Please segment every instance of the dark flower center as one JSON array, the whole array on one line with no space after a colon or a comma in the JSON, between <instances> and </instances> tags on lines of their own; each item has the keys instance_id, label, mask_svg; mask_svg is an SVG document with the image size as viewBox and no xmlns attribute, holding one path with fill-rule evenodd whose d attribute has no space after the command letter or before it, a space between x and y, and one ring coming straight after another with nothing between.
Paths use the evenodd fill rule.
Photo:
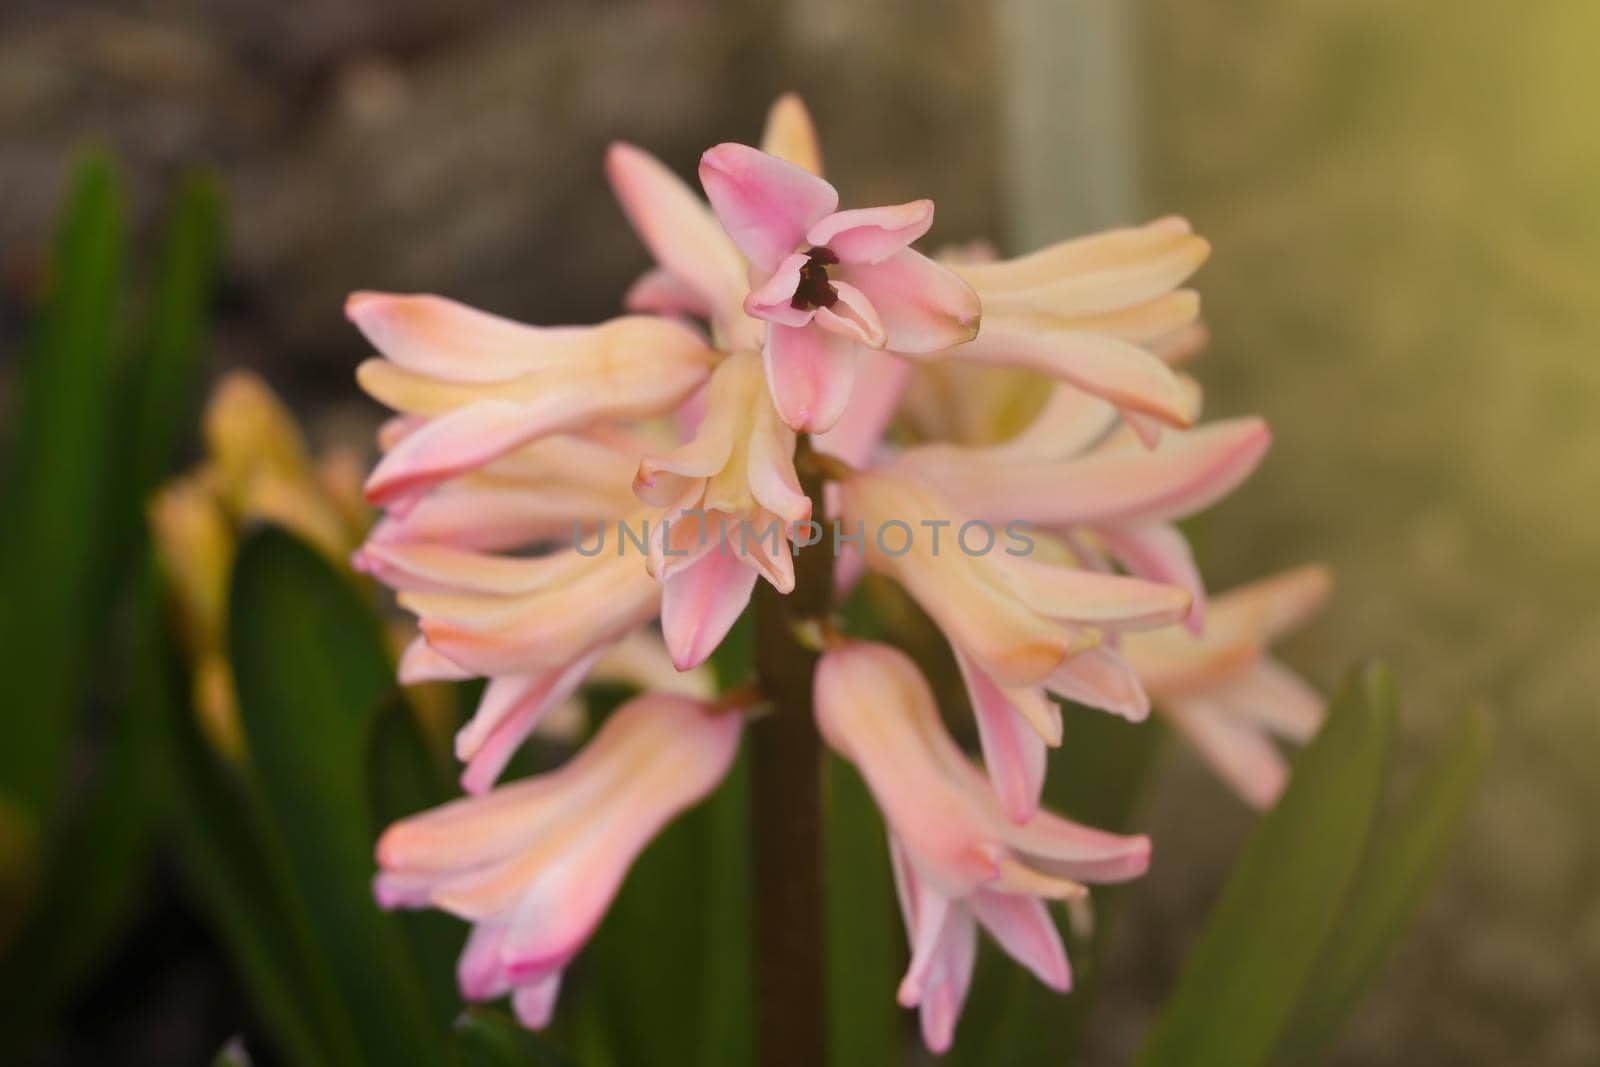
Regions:
<instances>
[{"instance_id":1,"label":"dark flower center","mask_svg":"<svg viewBox=\"0 0 1600 1067\"><path fill-rule=\"evenodd\" d=\"M826 267L839 262L838 258L827 246L819 246L809 250L807 261L801 268L799 281L791 301L792 308L799 310L818 307L831 308L838 301L838 294L829 281Z\"/></svg>"}]
</instances>

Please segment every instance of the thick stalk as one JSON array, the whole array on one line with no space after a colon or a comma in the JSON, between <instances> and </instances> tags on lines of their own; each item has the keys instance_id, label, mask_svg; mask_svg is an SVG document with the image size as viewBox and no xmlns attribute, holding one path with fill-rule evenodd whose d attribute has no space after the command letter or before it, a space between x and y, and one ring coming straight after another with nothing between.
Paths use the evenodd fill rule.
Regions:
<instances>
[{"instance_id":1,"label":"thick stalk","mask_svg":"<svg viewBox=\"0 0 1600 1067\"><path fill-rule=\"evenodd\" d=\"M799 637L804 623L826 618L832 598L832 538L826 538L801 550L796 560L796 587L790 596L779 595L765 582L758 582L755 598L757 675L774 713L753 725L750 731L754 841L756 1019L759 1058L763 1067L816 1067L824 1061L823 930L821 807L821 747L812 716L812 678L818 654ZM822 522L821 476L813 464L808 440L802 437L796 459L802 485L812 499L814 515Z\"/></svg>"}]
</instances>

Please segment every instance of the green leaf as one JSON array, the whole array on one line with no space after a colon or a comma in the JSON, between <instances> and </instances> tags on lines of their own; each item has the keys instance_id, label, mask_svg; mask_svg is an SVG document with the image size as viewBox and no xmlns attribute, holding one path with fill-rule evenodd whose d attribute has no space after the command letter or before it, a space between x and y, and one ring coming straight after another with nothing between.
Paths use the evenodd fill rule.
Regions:
<instances>
[{"instance_id":1,"label":"green leaf","mask_svg":"<svg viewBox=\"0 0 1600 1067\"><path fill-rule=\"evenodd\" d=\"M1180 976L1177 988L1136 1063L1144 1067L1255 1067L1267 1061L1281 1037L1358 878L1381 797L1393 743L1396 713L1392 682L1386 670L1375 667L1354 673L1335 696L1326 726L1299 758L1288 790L1253 831L1209 921Z\"/></svg>"},{"instance_id":2,"label":"green leaf","mask_svg":"<svg viewBox=\"0 0 1600 1067\"><path fill-rule=\"evenodd\" d=\"M1482 711L1462 715L1446 742L1398 810L1385 812L1344 914L1303 993L1300 1006L1280 1048L1279 1062L1286 1065L1316 1064L1359 997L1413 917L1455 837L1476 790L1489 750L1488 718Z\"/></svg>"},{"instance_id":3,"label":"green leaf","mask_svg":"<svg viewBox=\"0 0 1600 1067\"><path fill-rule=\"evenodd\" d=\"M837 756L828 754L824 767L824 885L826 909L826 988L830 1062L838 1067L860 1064L891 1064L898 1059L903 1043L902 1013L894 1000L904 959L903 937L895 900L885 829L868 790L853 768Z\"/></svg>"},{"instance_id":4,"label":"green leaf","mask_svg":"<svg viewBox=\"0 0 1600 1067\"><path fill-rule=\"evenodd\" d=\"M166 227L155 283L139 342L129 364L123 485L131 496L123 505L135 523L139 522L145 497L169 474L181 434L191 424L196 405L197 381L210 297L214 287L221 250L221 197L215 181L207 174L187 177L175 196Z\"/></svg>"},{"instance_id":5,"label":"green leaf","mask_svg":"<svg viewBox=\"0 0 1600 1067\"><path fill-rule=\"evenodd\" d=\"M125 915L149 853L164 775L159 769L167 702L177 699L160 656L164 625L161 580L152 560L142 559L132 550L143 540L142 499L169 466L176 437L187 413L179 398L188 398L215 249L215 198L209 187L191 184L178 199L155 296L155 310L139 357L124 368L130 379L119 395L143 398L124 411L124 428L110 443L106 472L121 468L120 477L108 477L100 488L112 502L105 509L106 544L114 565L142 580L133 594L131 641L117 640L115 669L98 672L122 682L97 739L82 790L56 827L41 905L7 964L11 974L29 976L25 984L8 990L6 1001L15 1013L37 1021L88 972ZM115 579L96 598L102 604L123 590ZM90 632L85 640L105 645L104 635Z\"/></svg>"},{"instance_id":6,"label":"green leaf","mask_svg":"<svg viewBox=\"0 0 1600 1067\"><path fill-rule=\"evenodd\" d=\"M0 788L11 803L43 821L53 806L93 664L94 645L105 615L102 593L111 552L105 506L114 382L114 340L123 256L122 196L114 169L108 158L94 153L78 163L60 228L50 290L32 351L21 372L10 446L11 463L0 520L0 705Z\"/></svg>"},{"instance_id":7,"label":"green leaf","mask_svg":"<svg viewBox=\"0 0 1600 1067\"><path fill-rule=\"evenodd\" d=\"M280 529L265 528L249 536L241 546L230 592L229 641L252 769L330 979L361 1041L358 1062L387 1065L436 1064L443 1056L439 1031L428 1023L427 996L397 919L378 911L370 892L375 822L367 773L369 744L379 703L392 692L391 665L377 618L355 589L315 552Z\"/></svg>"},{"instance_id":8,"label":"green leaf","mask_svg":"<svg viewBox=\"0 0 1600 1067\"><path fill-rule=\"evenodd\" d=\"M505 1012L479 1007L472 1007L462 1014L455 1025L452 1044L453 1062L457 1067L568 1067L570 1062L552 1049L541 1039L523 1028Z\"/></svg>"},{"instance_id":9,"label":"green leaf","mask_svg":"<svg viewBox=\"0 0 1600 1067\"><path fill-rule=\"evenodd\" d=\"M339 1061L335 1049L352 1050L356 1039L343 1014L325 1012L337 999L326 975L317 968L309 920L292 894L286 870L268 860L272 852L260 803L234 767L224 766L201 734L188 703L174 703L167 726L172 749L171 814L179 866L253 999L254 1004L293 1064L332 1064Z\"/></svg>"}]
</instances>

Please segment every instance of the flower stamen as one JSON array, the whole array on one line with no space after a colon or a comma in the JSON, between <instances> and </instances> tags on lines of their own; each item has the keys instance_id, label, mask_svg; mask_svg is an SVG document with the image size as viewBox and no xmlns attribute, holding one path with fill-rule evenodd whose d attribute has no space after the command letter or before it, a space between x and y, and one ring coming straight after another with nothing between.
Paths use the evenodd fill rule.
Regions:
<instances>
[{"instance_id":1,"label":"flower stamen","mask_svg":"<svg viewBox=\"0 0 1600 1067\"><path fill-rule=\"evenodd\" d=\"M809 249L807 262L800 268L800 278L791 301L791 307L797 310L804 310L815 307L832 308L838 300L838 294L828 279L827 266L839 263L838 256L825 245Z\"/></svg>"}]
</instances>

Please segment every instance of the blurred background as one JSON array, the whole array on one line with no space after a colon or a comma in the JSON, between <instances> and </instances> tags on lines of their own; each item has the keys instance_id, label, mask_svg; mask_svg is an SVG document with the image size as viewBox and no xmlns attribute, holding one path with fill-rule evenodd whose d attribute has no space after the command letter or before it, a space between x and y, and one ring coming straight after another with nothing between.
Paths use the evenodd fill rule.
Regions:
<instances>
[{"instance_id":1,"label":"blurred background","mask_svg":"<svg viewBox=\"0 0 1600 1067\"><path fill-rule=\"evenodd\" d=\"M109 147L125 170L136 242L152 240L174 178L198 163L215 169L226 200L228 243L206 369L255 368L292 403L317 442L367 446L378 412L355 392L351 370L368 350L340 312L351 289L434 290L527 322L587 322L608 316L645 261L599 172L604 145L619 138L644 144L684 175L712 142L753 138L774 95L798 89L818 116L830 176L853 203L935 198L937 243L992 236L1013 253L1090 228L1176 212L1188 215L1216 250L1198 280L1213 341L1198 368L1212 414L1263 413L1277 438L1265 468L1204 525L1202 553L1214 589L1312 558L1330 563L1340 583L1331 611L1291 643L1285 657L1325 686L1355 657L1382 655L1400 678L1413 751L1467 705L1488 704L1498 725L1486 786L1439 886L1340 1044L1336 1064L1590 1064L1600 1060L1600 845L1592 819L1600 805L1600 309L1600 4L1571 0L1494 5L1442 0L1142 0L1132 3L1001 0L664 0L600 3L487 0L349 0L336 4L225 0L8 0L0 10L0 385L11 391L75 152L88 142ZM1139 1044L1252 818L1185 750L1170 744L1143 824L1159 842L1155 869L1134 891L1089 1040L1092 1063L1122 1063ZM57 1063L127 1040L152 1049L212 1047L241 1027L241 999L201 924L156 874L114 955L73 1007L82 1043L56 1049Z\"/></svg>"}]
</instances>

